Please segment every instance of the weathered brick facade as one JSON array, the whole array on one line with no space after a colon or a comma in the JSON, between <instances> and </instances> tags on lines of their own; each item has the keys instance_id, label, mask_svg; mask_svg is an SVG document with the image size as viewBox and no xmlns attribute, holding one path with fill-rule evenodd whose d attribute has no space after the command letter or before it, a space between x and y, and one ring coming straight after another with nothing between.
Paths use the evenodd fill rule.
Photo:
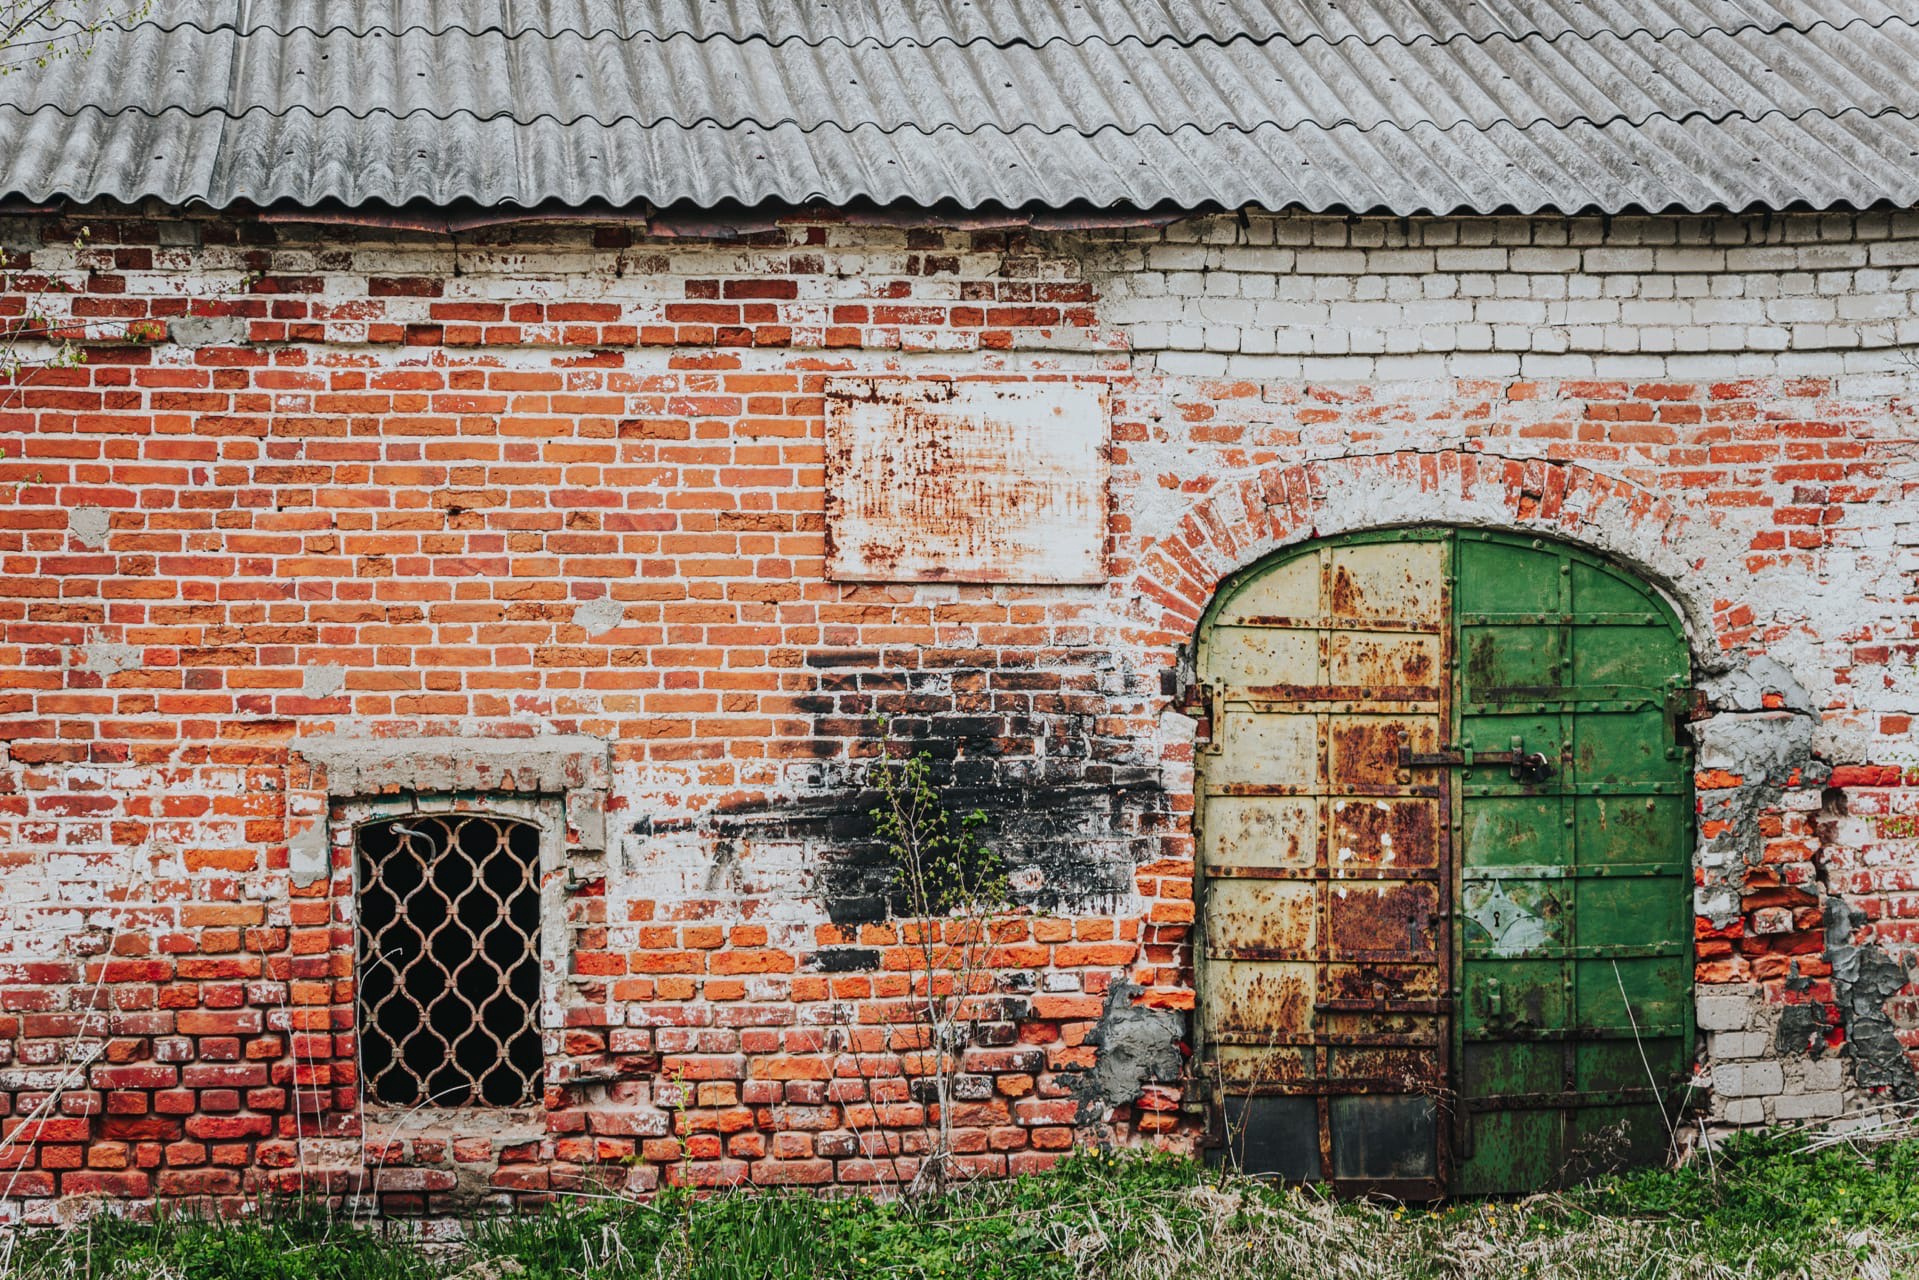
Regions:
<instances>
[{"instance_id":1,"label":"weathered brick facade","mask_svg":"<svg viewBox=\"0 0 1919 1280\"><path fill-rule=\"evenodd\" d=\"M1037 1169L1078 1141L1192 1141L1177 1082L1115 1090L1097 1066L1103 1019L1192 1006L1192 722L1178 710L1197 621L1223 576L1297 540L1389 524L1450 523L1536 531L1608 553L1662 586L1687 622L1711 716L1698 724L1698 997L1712 1120L1733 1124L1829 1115L1875 1096L1914 1096L1919 1000L1905 980L1919 945L1919 758L1909 736L1919 688L1915 414L1919 215L1425 220L1226 216L1118 230L963 229L802 217L732 240L673 237L613 224L434 232L92 210L86 248L65 247L80 220L15 219L4 238L76 291L53 302L96 342L84 367L38 372L0 412L0 1216L44 1218L62 1196L156 1199L376 1186L387 1209L434 1209L605 1182L875 1183L909 1174L926 1119L885 1028L901 1016L914 949L887 912L860 797L883 713L897 739L948 761L958 803L985 809L1025 910L996 936L997 1002L958 1114L970 1171ZM563 939L546 1003L546 1105L522 1112L369 1114L355 1080L352 823L417 805L520 814L564 828ZM1098 379L1112 394L1110 580L1103 586L845 585L823 577L823 382L832 373Z\"/></svg>"}]
</instances>

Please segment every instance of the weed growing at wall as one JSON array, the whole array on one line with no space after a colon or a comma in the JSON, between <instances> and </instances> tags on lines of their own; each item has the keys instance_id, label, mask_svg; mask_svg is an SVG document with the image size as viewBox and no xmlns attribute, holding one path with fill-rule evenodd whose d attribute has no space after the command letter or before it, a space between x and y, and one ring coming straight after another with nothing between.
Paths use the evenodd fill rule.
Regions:
<instances>
[{"instance_id":1,"label":"weed growing at wall","mask_svg":"<svg viewBox=\"0 0 1919 1280\"><path fill-rule=\"evenodd\" d=\"M1003 857L980 842L987 819L982 811L953 813L934 780L932 758L926 751L898 757L888 748L875 763L870 777L880 799L871 814L892 869L892 891L901 935L914 959L907 1010L912 1032L907 1074L930 1112L930 1141L911 1182L913 1192L944 1192L955 1173L955 1107L966 1088L965 1068L982 1002L991 996L994 980L986 962L995 920L1005 913L1009 887Z\"/></svg>"}]
</instances>

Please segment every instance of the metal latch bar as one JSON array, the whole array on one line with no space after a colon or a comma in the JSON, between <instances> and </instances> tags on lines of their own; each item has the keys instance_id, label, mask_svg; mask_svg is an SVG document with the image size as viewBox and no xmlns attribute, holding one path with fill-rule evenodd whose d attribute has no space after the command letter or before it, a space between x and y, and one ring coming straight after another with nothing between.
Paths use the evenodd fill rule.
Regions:
<instances>
[{"instance_id":1,"label":"metal latch bar","mask_svg":"<svg viewBox=\"0 0 1919 1280\"><path fill-rule=\"evenodd\" d=\"M1554 771L1552 762L1544 753L1525 751L1522 737L1513 736L1509 751L1476 751L1470 742L1462 743L1457 749L1449 748L1434 752L1417 752L1412 749L1409 740L1401 737L1398 748L1398 763L1401 768L1458 766L1470 769L1479 765L1507 765L1514 779L1524 782L1537 783L1548 779Z\"/></svg>"}]
</instances>

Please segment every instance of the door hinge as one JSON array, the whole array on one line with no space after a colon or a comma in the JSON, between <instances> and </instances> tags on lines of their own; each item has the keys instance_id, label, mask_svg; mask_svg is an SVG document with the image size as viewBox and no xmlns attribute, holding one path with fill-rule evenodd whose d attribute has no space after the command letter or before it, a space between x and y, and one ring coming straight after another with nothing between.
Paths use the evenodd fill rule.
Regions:
<instances>
[{"instance_id":1,"label":"door hinge","mask_svg":"<svg viewBox=\"0 0 1919 1280\"><path fill-rule=\"evenodd\" d=\"M1175 704L1173 709L1195 721L1195 749L1214 751L1218 749L1215 737L1217 725L1217 689L1207 682L1189 685Z\"/></svg>"},{"instance_id":2,"label":"door hinge","mask_svg":"<svg viewBox=\"0 0 1919 1280\"><path fill-rule=\"evenodd\" d=\"M1664 716L1669 740L1677 745L1681 742L1680 727L1706 718L1711 713L1707 697L1703 690L1695 688L1676 687L1668 689L1664 701Z\"/></svg>"}]
</instances>

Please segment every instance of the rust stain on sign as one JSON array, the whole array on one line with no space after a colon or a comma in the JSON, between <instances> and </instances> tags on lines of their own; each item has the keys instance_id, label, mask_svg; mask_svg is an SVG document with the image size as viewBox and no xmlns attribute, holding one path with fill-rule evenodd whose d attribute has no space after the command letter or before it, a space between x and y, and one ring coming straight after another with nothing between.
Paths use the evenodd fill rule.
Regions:
<instances>
[{"instance_id":1,"label":"rust stain on sign","mask_svg":"<svg viewBox=\"0 0 1919 1280\"><path fill-rule=\"evenodd\" d=\"M827 574L841 581L939 581L1065 584L1105 582L1108 453L1106 388L1093 383L889 378L835 378L827 385Z\"/></svg>"}]
</instances>

